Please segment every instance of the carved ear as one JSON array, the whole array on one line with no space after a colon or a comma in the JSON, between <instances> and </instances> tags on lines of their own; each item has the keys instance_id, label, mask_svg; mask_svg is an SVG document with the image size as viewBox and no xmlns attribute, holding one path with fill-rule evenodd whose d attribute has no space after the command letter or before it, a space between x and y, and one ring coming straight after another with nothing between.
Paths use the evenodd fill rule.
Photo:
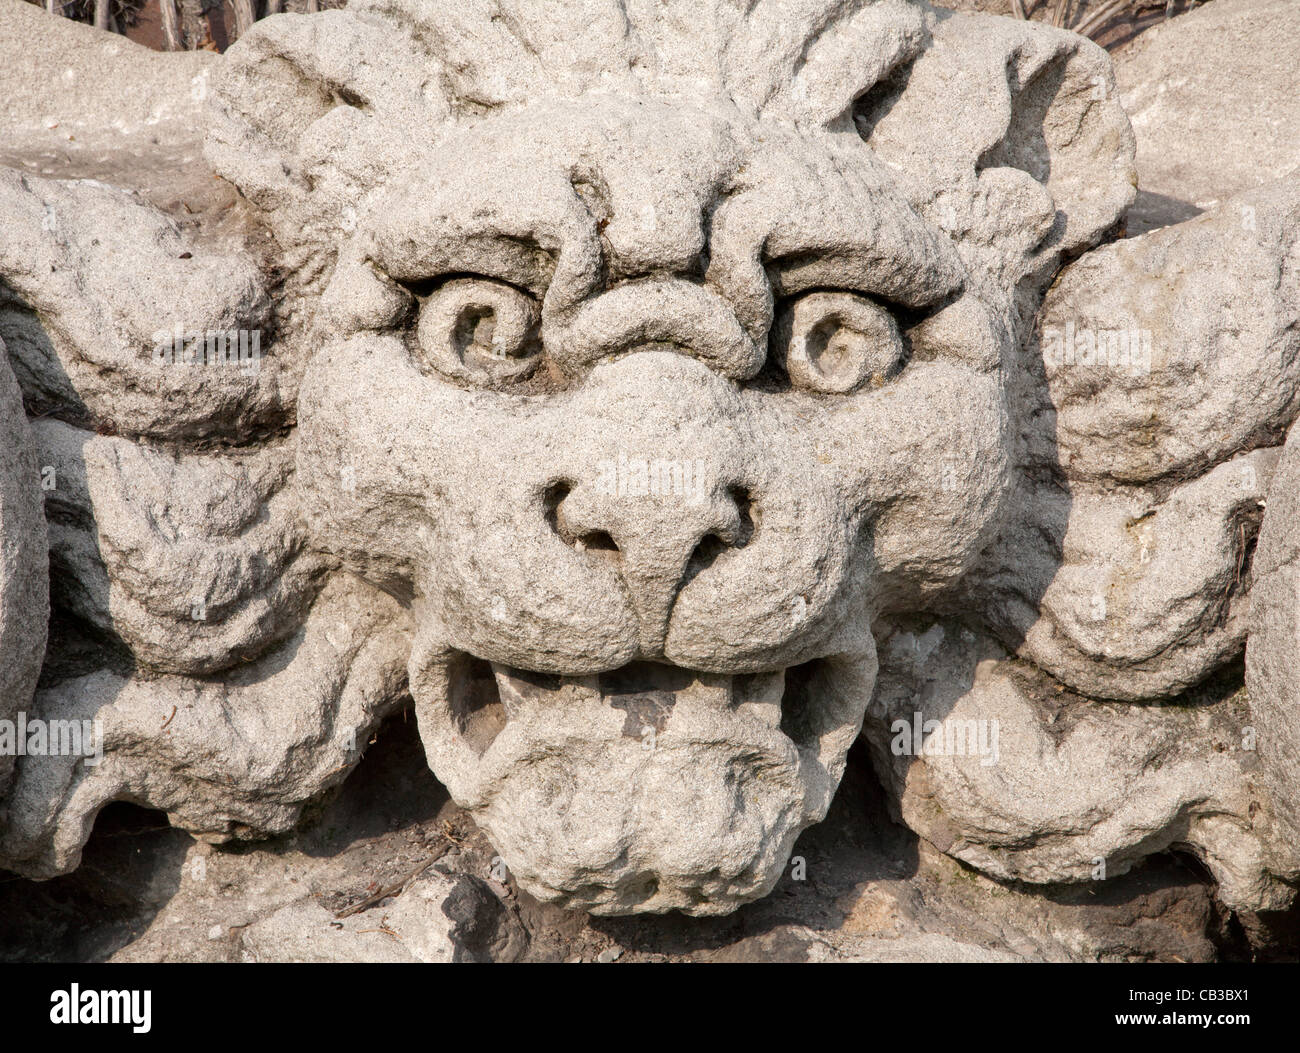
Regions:
<instances>
[{"instance_id":1,"label":"carved ear","mask_svg":"<svg viewBox=\"0 0 1300 1053\"><path fill-rule=\"evenodd\" d=\"M1102 49L1078 35L1042 25L998 17L939 14L929 46L914 62L900 68L860 98L855 115L860 132L880 158L902 173L915 208L953 235L973 271L990 275L998 285L1014 285L1025 276L1047 279L1063 256L1095 243L1117 223L1135 196L1134 138L1118 98L1110 60Z\"/></svg>"},{"instance_id":2,"label":"carved ear","mask_svg":"<svg viewBox=\"0 0 1300 1053\"><path fill-rule=\"evenodd\" d=\"M365 202L383 186L389 176L417 158L450 115L446 97L439 85L439 66L399 21L365 21L348 11L334 10L310 16L282 15L259 22L229 50L208 105L205 154L212 167L261 208L284 248L298 247L328 262L336 246L351 230Z\"/></svg>"}]
</instances>

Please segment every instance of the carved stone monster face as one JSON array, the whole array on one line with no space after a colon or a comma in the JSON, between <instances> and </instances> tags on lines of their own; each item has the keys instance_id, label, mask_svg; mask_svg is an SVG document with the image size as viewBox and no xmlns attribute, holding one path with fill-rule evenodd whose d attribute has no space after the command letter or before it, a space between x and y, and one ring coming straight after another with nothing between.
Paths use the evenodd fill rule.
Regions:
<instances>
[{"instance_id":1,"label":"carved stone monster face","mask_svg":"<svg viewBox=\"0 0 1300 1053\"><path fill-rule=\"evenodd\" d=\"M248 197L276 237L297 332L315 323L297 398L296 485L312 548L399 600L414 630L408 678L431 768L482 826L521 885L539 897L600 913L676 910L722 914L772 888L799 832L826 814L877 675L873 622L943 606L1000 528L1018 456L1017 345L1063 252L1081 251L1113 224L1132 194L1131 135L1113 95L1107 56L1078 36L1004 19L951 16L917 0L796 0L751 4L624 0L442 4L427 0L352 0L346 10L262 20L229 52L208 113L207 159Z\"/></svg>"},{"instance_id":2,"label":"carved stone monster face","mask_svg":"<svg viewBox=\"0 0 1300 1053\"><path fill-rule=\"evenodd\" d=\"M893 763L879 707L950 701L980 649L960 634L934 660L955 670L932 692L899 625L952 616L990 627L1077 691L1131 677L1108 641L1125 639L1124 661L1174 656L1158 677L1191 677L1230 651L1197 636L1186 650L1149 630L1168 595L1223 597L1212 568L1190 593L1170 563L1239 568L1235 550L1205 534L1213 560L1186 561L1181 518L1128 613L1135 635L1080 620L1156 495L1087 494L1092 469L1127 458L1134 437L1098 433L1093 405L1122 396L1050 372L1033 347L1041 295L1067 255L1083 253L1112 229L1133 196L1133 143L1105 53L1080 37L1036 23L939 11L920 0L350 0L347 9L261 19L223 57L206 103L205 157L245 200L193 236L147 202L94 182L0 177L1 248L6 346L27 405L53 416L32 426L28 463L55 467L48 536L29 502L30 584L51 567L54 601L101 639L122 641L134 671L107 654L36 693L40 713L105 718L103 764L21 765L0 774L0 865L43 878L70 871L103 804L132 799L209 839L281 834L357 763L371 731L413 697L431 768L480 823L521 886L541 898L596 912L724 913L772 888L800 831L824 815L860 726L914 828L931 821L922 773L950 818L1041 784ZM1038 881L1116 846L1063 847L1033 810L1019 825L946 827L926 836L990 873ZM179 326L188 332L264 331L258 369L174 368L150 335ZM1234 510L1249 496L1211 480L1177 506ZM1081 829L1121 829L1149 852L1169 843L1079 804ZM119 295L89 310L83 290L112 285ZM1184 606L1184 625L1208 623L1207 607ZM1294 391L1257 372L1259 390ZM1208 815L1239 814L1198 796ZM1247 414L1234 435L1263 434ZM35 660L16 684L29 697Z\"/></svg>"},{"instance_id":3,"label":"carved stone monster face","mask_svg":"<svg viewBox=\"0 0 1300 1053\"><path fill-rule=\"evenodd\" d=\"M881 611L909 608L952 583L971 563L995 518L1007 473L999 331L987 306L963 290L964 268L951 242L919 219L857 136L811 134L745 117L734 108L609 95L537 101L461 128L438 143L436 164L403 171L362 214L325 297L330 316L300 395L300 474L317 542L412 606L417 631L409 679L432 769L475 815L520 883L539 896L599 913L670 910L719 914L770 890L798 833L824 816L871 694L877 665L870 624Z\"/></svg>"}]
</instances>

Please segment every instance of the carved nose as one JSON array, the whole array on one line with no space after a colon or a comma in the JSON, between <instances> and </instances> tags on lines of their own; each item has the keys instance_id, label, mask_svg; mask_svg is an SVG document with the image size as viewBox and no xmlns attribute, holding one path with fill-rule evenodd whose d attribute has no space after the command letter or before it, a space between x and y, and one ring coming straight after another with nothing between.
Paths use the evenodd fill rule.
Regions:
<instances>
[{"instance_id":1,"label":"carved nose","mask_svg":"<svg viewBox=\"0 0 1300 1053\"><path fill-rule=\"evenodd\" d=\"M596 479L555 484L550 493L551 520L554 531L584 558L610 560L625 583L638 620L642 657L661 656L673 606L683 586L727 550L745 546L754 531L753 512L748 490L710 477L703 462L639 461L622 457L608 463Z\"/></svg>"}]
</instances>

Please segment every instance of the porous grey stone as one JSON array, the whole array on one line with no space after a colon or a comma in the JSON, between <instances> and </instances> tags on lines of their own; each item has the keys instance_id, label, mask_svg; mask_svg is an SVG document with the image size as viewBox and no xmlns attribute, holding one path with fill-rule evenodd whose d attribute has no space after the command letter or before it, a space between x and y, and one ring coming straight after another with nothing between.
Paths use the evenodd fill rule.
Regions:
<instances>
[{"instance_id":1,"label":"porous grey stone","mask_svg":"<svg viewBox=\"0 0 1300 1053\"><path fill-rule=\"evenodd\" d=\"M1213 0L1148 31L1116 55L1116 76L1122 102L1131 118L1138 145L1136 157L1142 191L1129 219L1135 232L1183 220L1244 191L1275 180L1300 167L1300 93L1296 93L1296 55L1300 50L1300 8L1290 0Z\"/></svg>"},{"instance_id":2,"label":"porous grey stone","mask_svg":"<svg viewBox=\"0 0 1300 1053\"><path fill-rule=\"evenodd\" d=\"M29 707L44 654L49 613L46 530L41 507L41 478L29 424L24 414L19 390L4 358L4 343L0 340L0 721L11 722ZM8 741L0 752L0 810L15 762L16 742Z\"/></svg>"},{"instance_id":3,"label":"porous grey stone","mask_svg":"<svg viewBox=\"0 0 1300 1053\"><path fill-rule=\"evenodd\" d=\"M449 876L432 869L406 885L394 898L340 920L314 899L299 900L241 930L239 937L241 960L248 962L308 962L441 963L507 960L517 954L524 937L518 921L483 881L464 874Z\"/></svg>"},{"instance_id":4,"label":"porous grey stone","mask_svg":"<svg viewBox=\"0 0 1300 1053\"><path fill-rule=\"evenodd\" d=\"M146 138L192 139L211 73L220 65L220 58L207 50L159 53L117 35L109 36L73 19L50 20L38 7L8 0L0 8L0 112L7 132L0 156L6 164L28 164L47 159L42 155L57 149L87 156L133 150ZM29 74L35 68L46 73L37 91Z\"/></svg>"},{"instance_id":5,"label":"porous grey stone","mask_svg":"<svg viewBox=\"0 0 1300 1053\"><path fill-rule=\"evenodd\" d=\"M946 851L1003 880L1084 881L1099 857L1118 872L1172 846L1199 853L1234 909L1276 909L1296 872L1272 817L1290 786L1274 755L1219 750L1241 727L1235 701L1178 705L1241 653L1251 599L1250 552L1283 438L1295 415L1295 180L1257 191L1194 223L1113 245L1135 193L1134 142L1105 51L1051 26L947 12L913 0L803 0L742 6L595 0L555 5L359 0L344 10L262 19L213 68L204 110L206 159L245 203L188 221L149 187L131 193L64 166L50 178L1 173L0 328L57 485L47 496L58 639L33 709L52 719L101 719L104 757L23 757L0 825L0 863L39 878L74 868L98 810L123 799L166 810L174 824L213 840L283 833L357 762L356 738L411 697L429 765L492 840L504 868L539 900L598 913L725 913L775 887L798 833L825 816L863 722L903 820ZM892 719L947 710L1007 724L999 763L890 753ZM1046 352L1046 326L1152 329L1146 373L1078 368ZM157 333L262 333L257 369L169 361ZM298 956L307 905L252 935L249 956ZM1038 695L1078 693L1059 728ZM417 957L449 953L439 928ZM960 941L918 955L967 955Z\"/></svg>"},{"instance_id":6,"label":"porous grey stone","mask_svg":"<svg viewBox=\"0 0 1300 1053\"><path fill-rule=\"evenodd\" d=\"M0 207L7 213L7 233L0 245L0 329L26 397L34 409L90 425L99 430L163 440L211 441L276 429L290 420L295 385L281 355L268 353L273 339L264 279L254 260L197 244L181 232L174 221L132 193L91 180L45 180L0 169ZM109 297L89 290L113 290Z\"/></svg>"},{"instance_id":7,"label":"porous grey stone","mask_svg":"<svg viewBox=\"0 0 1300 1053\"><path fill-rule=\"evenodd\" d=\"M912 65L877 83L855 106L855 120L871 148L901 175L913 204L932 222L953 235L978 280L985 274L1002 289L1011 288L1028 274L1048 275L1063 255L1093 245L1134 199L1133 135L1125 112L1114 103L1114 74L1105 51L1084 38L1039 24L939 11L930 45Z\"/></svg>"},{"instance_id":8,"label":"porous grey stone","mask_svg":"<svg viewBox=\"0 0 1300 1053\"><path fill-rule=\"evenodd\" d=\"M1277 444L1300 406L1300 184L1300 175L1241 195L1188 222L1099 248L1067 268L1045 299L1038 338L1045 365L1059 462L1072 481L1138 484L1160 479L1185 479L1245 448Z\"/></svg>"},{"instance_id":9,"label":"porous grey stone","mask_svg":"<svg viewBox=\"0 0 1300 1053\"><path fill-rule=\"evenodd\" d=\"M1262 519L1264 496L1279 456L1278 448L1265 448L1234 457L1194 480L1170 487L1101 488L1078 482L1069 490L1053 482L1025 479L1018 492L1017 512L967 583L970 601L1005 644L1075 690L1092 697L1139 701L1179 694L1240 654L1246 637L1250 590L1250 552Z\"/></svg>"},{"instance_id":10,"label":"porous grey stone","mask_svg":"<svg viewBox=\"0 0 1300 1053\"><path fill-rule=\"evenodd\" d=\"M1246 683L1253 711L1258 714L1255 722L1261 766L1261 780L1269 789L1280 837L1291 846L1300 845L1300 724L1297 720L1296 698L1300 698L1300 660L1300 579L1297 575L1300 543L1296 528L1300 521L1300 439L1293 430L1267 495L1267 506L1255 556L1250 633L1246 650Z\"/></svg>"},{"instance_id":11,"label":"porous grey stone","mask_svg":"<svg viewBox=\"0 0 1300 1053\"><path fill-rule=\"evenodd\" d=\"M881 681L867 717L867 736L902 819L942 850L997 878L1042 883L1100 880L1122 873L1148 854L1174 846L1194 851L1215 876L1223 902L1238 909L1277 909L1288 904L1300 857L1276 819L1278 798L1256 783L1264 768L1277 762L1256 752L1254 727L1264 716L1242 692L1222 699L1185 699L1172 707L1105 704L1067 693L1031 668L1021 667L995 642L953 621L895 630L881 647Z\"/></svg>"},{"instance_id":12,"label":"porous grey stone","mask_svg":"<svg viewBox=\"0 0 1300 1053\"><path fill-rule=\"evenodd\" d=\"M247 37L219 91L208 156L270 214L272 226L337 265L323 296L334 339L312 359L300 401L299 475L313 532L347 565L417 599L411 684L433 768L485 826L523 885L541 897L593 910L723 912L770 889L798 831L823 815L871 688L874 614L939 595L968 569L998 516L1008 477L1001 374L1012 337L1010 286L1113 225L1131 192L1124 115L1112 104L1075 96L1051 125L1086 124L1088 148L1050 135L1063 174L1074 157L1093 166L1045 187L1042 166L1016 154L1015 91L1041 71L1082 84L1106 67L1101 52L1066 34L973 19L974 50L995 71L1023 51L1024 78L989 77L970 93L988 115L984 141L918 189L852 118L855 98L908 63L962 34L914 4L801 6L790 26L766 13L720 25L716 42L680 39L671 26L610 4L588 10L612 45L575 63L549 25L527 20L466 63L460 17L403 26L420 61L448 71L442 98L413 98L409 80L361 60L378 31L362 10L306 23L287 19ZM969 197L980 156L997 146L1009 152L997 185L1042 207L1003 216L1016 236L981 248L988 231L927 224L908 203L943 187ZM805 369L792 391L734 387L760 373L768 330L799 340L857 341L843 354L880 356L842 381ZM881 308L858 296L864 318L809 297L785 326L777 306L852 274L859 289L936 315L912 333L911 366L897 378L905 347ZM417 105L446 124L435 151L391 134ZM244 86L273 57L300 80L291 93L253 96ZM333 108L301 85L347 78L365 105ZM629 26L657 42L660 70L641 67ZM469 271L488 277L425 290L431 275ZM654 718L632 711L627 696L658 699ZM497 327L485 337L463 326L490 313ZM530 293L540 301L540 329L520 306ZM920 99L942 94L916 67ZM558 51L535 68L529 50ZM346 132L354 150L326 149ZM1060 212L1064 229L1040 247ZM414 343L401 332L418 310ZM321 192L293 193L296 178Z\"/></svg>"},{"instance_id":13,"label":"porous grey stone","mask_svg":"<svg viewBox=\"0 0 1300 1053\"><path fill-rule=\"evenodd\" d=\"M75 868L96 815L111 800L142 801L167 812L172 823L212 842L266 836L292 829L304 807L341 781L359 761L371 730L404 701L403 669L410 636L393 601L344 576L333 579L315 603L302 629L276 651L216 678L128 675L107 668L38 690L32 716L43 721L90 722L89 747L80 751L22 757L7 800L8 820L0 835L0 865L27 876L49 877Z\"/></svg>"},{"instance_id":14,"label":"porous grey stone","mask_svg":"<svg viewBox=\"0 0 1300 1053\"><path fill-rule=\"evenodd\" d=\"M202 107L222 58L209 50L159 52L67 17L50 16L42 7L17 0L0 2L0 118L5 128L0 140L0 164L34 177L94 180L133 190L182 221L224 214L236 203L227 186L213 179L202 159Z\"/></svg>"},{"instance_id":15,"label":"porous grey stone","mask_svg":"<svg viewBox=\"0 0 1300 1053\"><path fill-rule=\"evenodd\" d=\"M59 606L102 634L119 636L141 665L155 672L213 674L254 658L299 628L329 563L308 550L292 484L294 444L276 443L222 454L172 453L75 428L55 420L39 420L33 430L47 481L46 504Z\"/></svg>"}]
</instances>

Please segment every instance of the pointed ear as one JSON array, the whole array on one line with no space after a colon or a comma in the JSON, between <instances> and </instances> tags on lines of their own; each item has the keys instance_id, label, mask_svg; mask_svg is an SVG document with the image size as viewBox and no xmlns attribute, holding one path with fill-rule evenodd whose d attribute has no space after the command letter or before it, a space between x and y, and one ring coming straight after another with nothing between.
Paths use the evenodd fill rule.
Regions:
<instances>
[{"instance_id":1,"label":"pointed ear","mask_svg":"<svg viewBox=\"0 0 1300 1053\"><path fill-rule=\"evenodd\" d=\"M1074 33L1002 17L940 13L925 51L860 97L856 111L857 128L879 157L902 173L916 208L954 237L971 267L1005 286L1030 275L1047 280L1063 256L1094 244L1116 226L1135 196L1134 138L1119 100L1110 60L1102 49Z\"/></svg>"},{"instance_id":2,"label":"pointed ear","mask_svg":"<svg viewBox=\"0 0 1300 1053\"><path fill-rule=\"evenodd\" d=\"M758 0L747 13L744 31L734 33L723 54L724 77L732 98L749 105L764 118L835 131L852 131L852 105L864 86L877 83L919 54L928 38L926 8L909 0L849 0L834 5L816 0Z\"/></svg>"}]
</instances>

